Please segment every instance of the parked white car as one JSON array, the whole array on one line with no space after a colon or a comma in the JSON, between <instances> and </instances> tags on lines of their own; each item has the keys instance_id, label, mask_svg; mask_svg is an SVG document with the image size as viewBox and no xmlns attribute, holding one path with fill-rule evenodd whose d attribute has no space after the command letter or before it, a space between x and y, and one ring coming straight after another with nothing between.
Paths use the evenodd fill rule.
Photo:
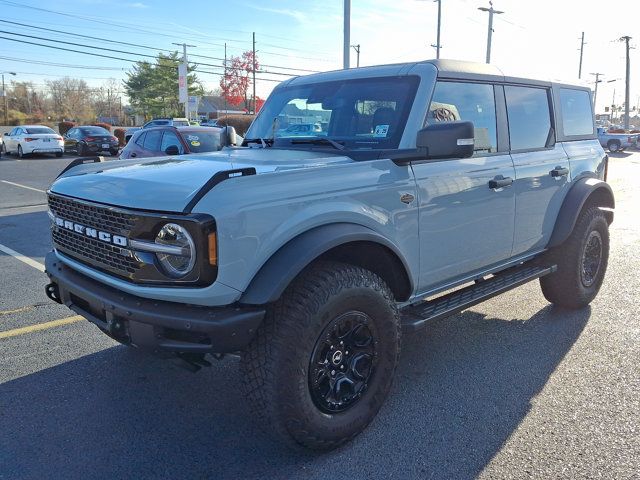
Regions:
<instances>
[{"instance_id":1,"label":"parked white car","mask_svg":"<svg viewBox=\"0 0 640 480\"><path fill-rule=\"evenodd\" d=\"M64 142L63 137L47 126L39 125L25 125L16 127L8 133L5 133L3 137L3 146L4 152L8 154L15 153L18 157L22 158L26 155L37 153L41 154L48 153L53 153L58 157L62 157L64 150Z\"/></svg>"}]
</instances>

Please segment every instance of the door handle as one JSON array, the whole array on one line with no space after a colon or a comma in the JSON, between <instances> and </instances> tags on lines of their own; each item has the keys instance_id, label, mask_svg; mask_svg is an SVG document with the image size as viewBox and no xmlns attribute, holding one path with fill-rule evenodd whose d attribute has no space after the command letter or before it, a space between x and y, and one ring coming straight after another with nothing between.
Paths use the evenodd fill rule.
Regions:
<instances>
[{"instance_id":1,"label":"door handle","mask_svg":"<svg viewBox=\"0 0 640 480\"><path fill-rule=\"evenodd\" d=\"M513 179L510 177L503 177L502 175L498 175L493 179L489 181L489 188L493 189L497 189L509 186L513 183Z\"/></svg>"},{"instance_id":2,"label":"door handle","mask_svg":"<svg viewBox=\"0 0 640 480\"><path fill-rule=\"evenodd\" d=\"M135 152L132 152L130 155L130 157L134 158L138 156L137 155Z\"/></svg>"},{"instance_id":3,"label":"door handle","mask_svg":"<svg viewBox=\"0 0 640 480\"><path fill-rule=\"evenodd\" d=\"M553 177L558 177L565 176L569 174L569 170L568 168L560 167L559 166L550 171L550 175Z\"/></svg>"}]
</instances>

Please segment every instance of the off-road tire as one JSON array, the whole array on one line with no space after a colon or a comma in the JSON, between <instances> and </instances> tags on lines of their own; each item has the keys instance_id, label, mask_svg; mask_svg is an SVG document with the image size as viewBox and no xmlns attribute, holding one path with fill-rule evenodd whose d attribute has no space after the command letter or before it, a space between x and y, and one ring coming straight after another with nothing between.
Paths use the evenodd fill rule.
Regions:
<instances>
[{"instance_id":1,"label":"off-road tire","mask_svg":"<svg viewBox=\"0 0 640 480\"><path fill-rule=\"evenodd\" d=\"M399 359L401 334L398 310L393 295L385 282L375 274L365 269L337 262L319 262L311 266L295 279L279 300L269 308L265 318L254 339L242 356L241 367L244 391L253 412L262 427L285 443L295 448L302 446L316 450L331 450L355 437L372 421L387 397ZM367 387L357 401L340 413L326 413L319 408L312 397L309 373L311 357L320 337L324 338L325 329L344 312L360 311L368 316L376 332L376 364Z\"/></svg>"},{"instance_id":2,"label":"off-road tire","mask_svg":"<svg viewBox=\"0 0 640 480\"><path fill-rule=\"evenodd\" d=\"M558 268L556 272L540 278L540 283L543 294L548 301L563 308L578 309L588 305L596 296L603 282L607 267L609 251L609 235L608 224L605 214L597 207L591 206L582 211L570 236L564 243L550 251L547 256L548 263L555 263ZM601 253L598 267L590 282L585 282L583 269L586 249L589 241L593 241L596 236L601 246Z\"/></svg>"}]
</instances>

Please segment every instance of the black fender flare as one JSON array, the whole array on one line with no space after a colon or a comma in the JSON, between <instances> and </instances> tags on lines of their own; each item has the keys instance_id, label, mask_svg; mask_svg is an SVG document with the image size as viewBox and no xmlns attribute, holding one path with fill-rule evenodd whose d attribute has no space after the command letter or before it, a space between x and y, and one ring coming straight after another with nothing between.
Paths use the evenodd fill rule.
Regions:
<instances>
[{"instance_id":1,"label":"black fender flare","mask_svg":"<svg viewBox=\"0 0 640 480\"><path fill-rule=\"evenodd\" d=\"M376 243L389 249L400 259L411 288L413 289L412 281L406 260L395 245L386 238L373 230L362 225L347 223L333 223L313 228L291 239L272 255L263 265L253 278L239 300L240 303L247 304L260 305L276 301L295 277L312 262L326 252L334 248L351 242L364 241Z\"/></svg>"},{"instance_id":2,"label":"black fender flare","mask_svg":"<svg viewBox=\"0 0 640 480\"><path fill-rule=\"evenodd\" d=\"M610 224L613 220L613 210L615 207L615 201L613 192L609 184L599 179L590 177L578 180L571 188L567 194L561 207L555 223L554 229L547 247L549 248L557 246L563 243L570 235L587 200L594 195L598 195L601 200L598 206L610 209L608 219Z\"/></svg>"}]
</instances>

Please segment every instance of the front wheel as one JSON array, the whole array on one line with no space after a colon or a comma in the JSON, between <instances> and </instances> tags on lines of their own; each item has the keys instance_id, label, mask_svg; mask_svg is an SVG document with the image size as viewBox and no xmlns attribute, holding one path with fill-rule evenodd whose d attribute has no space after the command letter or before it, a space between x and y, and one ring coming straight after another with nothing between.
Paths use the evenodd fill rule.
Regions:
<instances>
[{"instance_id":1,"label":"front wheel","mask_svg":"<svg viewBox=\"0 0 640 480\"><path fill-rule=\"evenodd\" d=\"M563 244L549 252L549 261L557 265L558 269L555 273L539 278L543 294L548 301L562 307L574 309L581 308L589 304L596 296L603 282L607 267L609 252L609 236L608 223L604 214L598 207L590 207L581 213L570 236Z\"/></svg>"},{"instance_id":2,"label":"front wheel","mask_svg":"<svg viewBox=\"0 0 640 480\"><path fill-rule=\"evenodd\" d=\"M398 311L392 294L387 285L375 274L362 268L335 262L321 262L311 267L297 278L278 301L270 308L264 321L241 361L245 392L258 421L286 443L318 450L333 449L356 436L372 421L387 397L398 361L400 349L400 331Z\"/></svg>"}]
</instances>

